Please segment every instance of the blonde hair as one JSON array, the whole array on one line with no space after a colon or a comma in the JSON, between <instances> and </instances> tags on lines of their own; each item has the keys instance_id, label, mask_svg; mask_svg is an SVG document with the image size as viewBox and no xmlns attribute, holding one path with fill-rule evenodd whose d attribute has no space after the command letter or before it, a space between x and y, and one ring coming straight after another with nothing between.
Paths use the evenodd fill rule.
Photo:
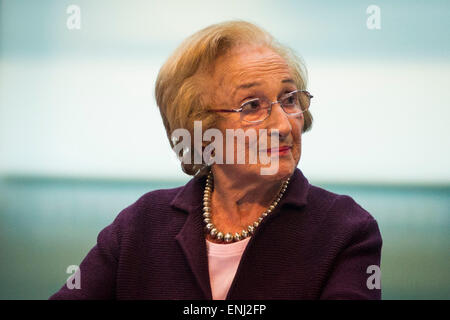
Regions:
<instances>
[{"instance_id":1,"label":"blonde hair","mask_svg":"<svg viewBox=\"0 0 450 320\"><path fill-rule=\"evenodd\" d=\"M290 48L280 44L267 32L254 24L240 20L233 20L211 25L197 32L186 39L182 43L167 60L160 70L155 84L155 96L171 147L175 147L171 137L172 131L178 128L187 129L193 137L193 128L194 120L202 121L203 130L214 127L220 115L209 112L208 92L203 80L203 71L212 69L216 59L237 46L244 44L262 45L271 49L282 57L286 62L291 72L298 89L306 89L307 71L302 61ZM189 175L204 175L206 165L197 165L192 160L189 164L181 162L182 170ZM312 116L308 110L304 114L304 120L303 133L312 127ZM193 145L189 150L194 150Z\"/></svg>"}]
</instances>

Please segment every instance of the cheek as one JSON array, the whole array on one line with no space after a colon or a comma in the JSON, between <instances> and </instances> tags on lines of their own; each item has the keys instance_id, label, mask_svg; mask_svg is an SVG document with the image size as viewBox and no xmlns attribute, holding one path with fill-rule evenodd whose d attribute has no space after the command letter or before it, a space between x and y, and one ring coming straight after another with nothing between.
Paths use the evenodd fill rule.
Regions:
<instances>
[{"instance_id":1,"label":"cheek","mask_svg":"<svg viewBox=\"0 0 450 320\"><path fill-rule=\"evenodd\" d=\"M292 119L291 122L292 130L292 134L294 142L294 143L299 144L301 143L301 137L304 123L304 119L303 116L300 118Z\"/></svg>"},{"instance_id":2,"label":"cheek","mask_svg":"<svg viewBox=\"0 0 450 320\"><path fill-rule=\"evenodd\" d=\"M296 161L298 161L300 157L301 151L301 147L302 131L304 122L303 117L299 119L293 119L292 126L292 134L293 142L294 146L293 155Z\"/></svg>"}]
</instances>

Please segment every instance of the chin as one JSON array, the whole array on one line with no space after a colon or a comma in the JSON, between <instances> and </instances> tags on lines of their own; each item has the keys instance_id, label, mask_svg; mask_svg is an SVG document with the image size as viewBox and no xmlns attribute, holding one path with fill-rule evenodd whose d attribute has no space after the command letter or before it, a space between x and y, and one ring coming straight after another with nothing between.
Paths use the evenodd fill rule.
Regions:
<instances>
[{"instance_id":1,"label":"chin","mask_svg":"<svg viewBox=\"0 0 450 320\"><path fill-rule=\"evenodd\" d=\"M293 162L286 163L282 162L280 165L279 169L279 173L276 175L280 178L278 179L284 180L288 178L292 175L296 168L296 164L298 164Z\"/></svg>"},{"instance_id":2,"label":"chin","mask_svg":"<svg viewBox=\"0 0 450 320\"><path fill-rule=\"evenodd\" d=\"M292 159L280 159L277 165L273 163L268 165L263 165L259 166L258 172L261 176L268 181L279 181L284 180L290 177L293 173L296 168L298 162L291 158ZM260 170L264 169L268 170L269 168L271 172L270 174L262 174Z\"/></svg>"}]
</instances>

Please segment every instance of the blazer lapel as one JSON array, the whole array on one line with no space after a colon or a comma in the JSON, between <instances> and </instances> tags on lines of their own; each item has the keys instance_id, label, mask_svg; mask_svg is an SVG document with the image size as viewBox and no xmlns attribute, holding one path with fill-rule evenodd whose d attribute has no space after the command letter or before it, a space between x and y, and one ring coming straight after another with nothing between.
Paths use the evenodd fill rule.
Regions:
<instances>
[{"instance_id":1,"label":"blazer lapel","mask_svg":"<svg viewBox=\"0 0 450 320\"><path fill-rule=\"evenodd\" d=\"M199 178L195 177L186 184L180 191L171 203L172 206L187 212L187 217L185 223L180 231L175 238L181 248L192 271L198 284L202 291L206 299L212 299L209 274L208 262L206 244L204 234L204 224L202 214L202 203L204 183L206 179L205 177Z\"/></svg>"}]
</instances>

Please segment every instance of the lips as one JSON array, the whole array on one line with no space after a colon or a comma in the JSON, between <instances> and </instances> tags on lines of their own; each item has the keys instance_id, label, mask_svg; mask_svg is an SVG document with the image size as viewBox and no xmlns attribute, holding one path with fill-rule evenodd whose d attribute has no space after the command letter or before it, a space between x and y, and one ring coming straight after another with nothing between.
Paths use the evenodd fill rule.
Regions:
<instances>
[{"instance_id":1,"label":"lips","mask_svg":"<svg viewBox=\"0 0 450 320\"><path fill-rule=\"evenodd\" d=\"M280 146L282 147L275 148L271 148L266 150L267 153L277 153L275 152L281 153L285 153L291 150L293 148L290 146Z\"/></svg>"}]
</instances>

